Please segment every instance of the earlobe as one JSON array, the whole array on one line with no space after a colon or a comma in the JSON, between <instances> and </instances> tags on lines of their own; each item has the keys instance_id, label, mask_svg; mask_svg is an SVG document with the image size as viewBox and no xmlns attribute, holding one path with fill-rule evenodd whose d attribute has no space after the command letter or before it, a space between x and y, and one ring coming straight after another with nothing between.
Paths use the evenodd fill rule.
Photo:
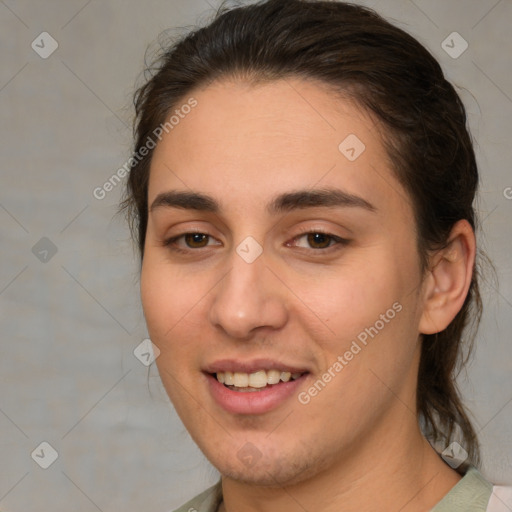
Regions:
<instances>
[{"instance_id":1,"label":"earlobe","mask_svg":"<svg viewBox=\"0 0 512 512\"><path fill-rule=\"evenodd\" d=\"M455 317L462 307L466 298L472 278L476 251L476 243L473 229L467 220L463 219L458 221L452 228L447 247L439 250L432 256L430 270L424 281L423 311L419 325L419 332L423 334L433 334L444 330Z\"/></svg>"}]
</instances>

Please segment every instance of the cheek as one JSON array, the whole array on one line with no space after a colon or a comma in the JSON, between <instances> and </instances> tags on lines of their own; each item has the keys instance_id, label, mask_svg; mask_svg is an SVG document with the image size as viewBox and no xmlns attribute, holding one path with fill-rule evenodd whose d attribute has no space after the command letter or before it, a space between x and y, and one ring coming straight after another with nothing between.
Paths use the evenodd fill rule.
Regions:
<instances>
[{"instance_id":1,"label":"cheek","mask_svg":"<svg viewBox=\"0 0 512 512\"><path fill-rule=\"evenodd\" d=\"M142 305L148 329L154 343L165 346L174 338L173 334L178 330L190 312L200 299L200 291L194 283L192 278L186 279L182 276L177 275L175 270L167 263L159 260L149 252L144 258L141 273L141 285L140 283Z\"/></svg>"},{"instance_id":2,"label":"cheek","mask_svg":"<svg viewBox=\"0 0 512 512\"><path fill-rule=\"evenodd\" d=\"M359 257L352 263L347 262L346 266L329 273L321 274L314 277L299 279L294 283L294 291L303 301L329 329L332 339L345 340L351 339L366 327L374 324L397 300L401 300L407 288L398 269L389 263L390 259L384 254L379 253L376 257Z\"/></svg>"},{"instance_id":3,"label":"cheek","mask_svg":"<svg viewBox=\"0 0 512 512\"><path fill-rule=\"evenodd\" d=\"M172 294L169 294L169 290L165 273L162 275L155 266L150 255L146 253L143 261L140 284L142 305L147 326L153 342L158 344L158 340L153 338L161 338L164 332L164 320L167 316L168 312L173 310L172 298ZM167 329L173 324L169 323Z\"/></svg>"},{"instance_id":4,"label":"cheek","mask_svg":"<svg viewBox=\"0 0 512 512\"><path fill-rule=\"evenodd\" d=\"M410 257L398 259L395 250L388 246L365 256L358 255L357 261L347 262L344 270L315 279L300 280L297 284L297 295L307 298L306 303L329 330L322 329L324 333L310 333L311 337L316 340L321 359L326 368L332 367L340 355L346 362L336 381L345 381L355 383L362 389L366 388L374 377L370 369L391 380L408 372L416 350L418 298L416 293L419 280L419 272L412 252ZM348 385L345 389L352 389L352 384Z\"/></svg>"},{"instance_id":5,"label":"cheek","mask_svg":"<svg viewBox=\"0 0 512 512\"><path fill-rule=\"evenodd\" d=\"M199 313L201 292L189 279L180 278L172 267L166 262L161 262L149 252L143 261L140 284L142 305L150 339L160 349L160 354L156 361L156 365L167 393L181 416L187 410L194 410L195 404L187 400L188 394L183 393L183 389L192 390L197 383L193 381L190 372L190 367L195 365L195 359L201 352L201 348L196 346L197 337L193 335L193 315Z\"/></svg>"}]
</instances>

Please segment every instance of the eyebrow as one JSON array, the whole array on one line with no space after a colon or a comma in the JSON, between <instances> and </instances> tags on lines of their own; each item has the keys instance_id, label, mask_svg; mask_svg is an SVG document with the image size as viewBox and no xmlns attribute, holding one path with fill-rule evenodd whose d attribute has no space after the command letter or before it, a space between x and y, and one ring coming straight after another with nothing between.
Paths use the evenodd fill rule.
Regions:
<instances>
[{"instance_id":1,"label":"eyebrow","mask_svg":"<svg viewBox=\"0 0 512 512\"><path fill-rule=\"evenodd\" d=\"M329 188L302 190L284 193L277 196L268 203L267 210L271 215L301 209L320 207L354 207L363 209L374 213L378 211L376 207L364 198L339 189ZM162 207L183 209L215 213L219 213L221 209L220 204L212 197L198 192L180 191L167 191L157 195L150 207L150 212Z\"/></svg>"}]
</instances>

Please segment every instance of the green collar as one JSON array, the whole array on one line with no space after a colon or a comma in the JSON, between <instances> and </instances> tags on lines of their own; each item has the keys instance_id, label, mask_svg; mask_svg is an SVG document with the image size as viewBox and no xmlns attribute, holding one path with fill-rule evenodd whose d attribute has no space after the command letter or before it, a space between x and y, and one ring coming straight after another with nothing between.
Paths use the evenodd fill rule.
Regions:
<instances>
[{"instance_id":1,"label":"green collar","mask_svg":"<svg viewBox=\"0 0 512 512\"><path fill-rule=\"evenodd\" d=\"M485 512L492 493L492 484L485 480L478 470L474 467L469 467L464 476L449 492L430 512Z\"/></svg>"}]
</instances>

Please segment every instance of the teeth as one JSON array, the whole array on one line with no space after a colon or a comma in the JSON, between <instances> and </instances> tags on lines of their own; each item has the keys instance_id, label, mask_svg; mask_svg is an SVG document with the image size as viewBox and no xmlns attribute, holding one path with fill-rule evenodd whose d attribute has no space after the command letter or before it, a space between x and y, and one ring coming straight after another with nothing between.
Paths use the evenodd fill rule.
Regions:
<instances>
[{"instance_id":1,"label":"teeth","mask_svg":"<svg viewBox=\"0 0 512 512\"><path fill-rule=\"evenodd\" d=\"M247 385L254 388L261 388L266 386L268 381L267 374L264 370L263 370L256 372L249 375L247 379L248 383Z\"/></svg>"},{"instance_id":2,"label":"teeth","mask_svg":"<svg viewBox=\"0 0 512 512\"><path fill-rule=\"evenodd\" d=\"M234 386L237 387L247 387L249 384L249 375L246 373L241 373L237 372L235 373L234 374Z\"/></svg>"},{"instance_id":3,"label":"teeth","mask_svg":"<svg viewBox=\"0 0 512 512\"><path fill-rule=\"evenodd\" d=\"M251 374L240 372L217 372L216 377L219 382L226 385L241 388L263 388L269 385L277 384L281 381L286 382L297 379L303 374L301 373L293 373L276 370L260 370Z\"/></svg>"},{"instance_id":4,"label":"teeth","mask_svg":"<svg viewBox=\"0 0 512 512\"><path fill-rule=\"evenodd\" d=\"M291 377L291 373L289 372L282 372L281 371L280 378L283 382L287 382L289 381Z\"/></svg>"},{"instance_id":5,"label":"teeth","mask_svg":"<svg viewBox=\"0 0 512 512\"><path fill-rule=\"evenodd\" d=\"M266 372L267 380L268 384L277 384L280 380L281 372L277 370L270 370Z\"/></svg>"}]
</instances>

